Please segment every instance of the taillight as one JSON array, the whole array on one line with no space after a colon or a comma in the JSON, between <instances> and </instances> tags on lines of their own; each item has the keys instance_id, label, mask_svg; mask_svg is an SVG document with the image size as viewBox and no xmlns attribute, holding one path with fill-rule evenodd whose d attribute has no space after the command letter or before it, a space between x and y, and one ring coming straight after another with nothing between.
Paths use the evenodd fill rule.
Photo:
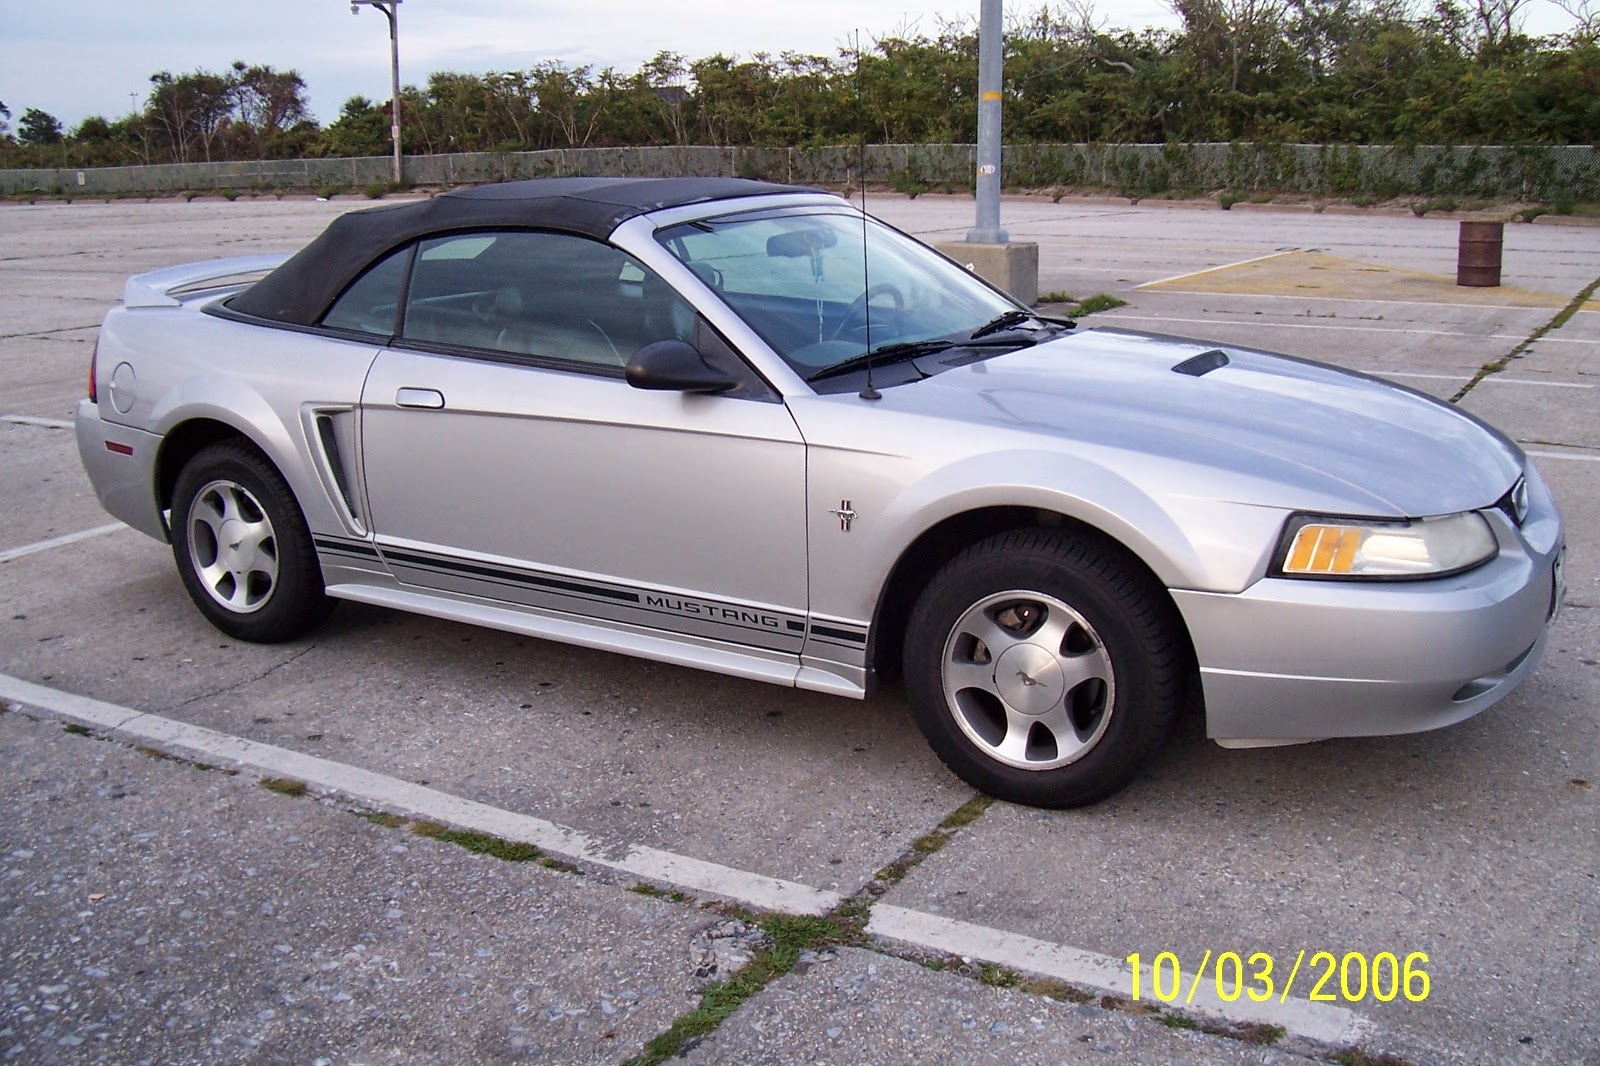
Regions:
<instances>
[{"instance_id":1,"label":"taillight","mask_svg":"<svg viewBox=\"0 0 1600 1066\"><path fill-rule=\"evenodd\" d=\"M88 375L88 384L87 395L90 403L97 403L97 373L98 339L96 339L93 347Z\"/></svg>"}]
</instances>

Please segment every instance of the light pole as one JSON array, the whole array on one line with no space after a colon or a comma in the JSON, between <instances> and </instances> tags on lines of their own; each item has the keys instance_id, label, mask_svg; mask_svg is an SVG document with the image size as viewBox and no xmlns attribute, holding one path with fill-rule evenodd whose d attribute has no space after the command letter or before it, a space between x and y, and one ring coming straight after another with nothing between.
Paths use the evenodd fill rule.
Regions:
<instances>
[{"instance_id":1,"label":"light pole","mask_svg":"<svg viewBox=\"0 0 1600 1066\"><path fill-rule=\"evenodd\" d=\"M1008 243L1008 235L1000 225L1002 72L1003 53L1001 0L982 0L980 7L980 34L978 127L976 193L976 225L968 234L967 242L1004 245Z\"/></svg>"},{"instance_id":2,"label":"light pole","mask_svg":"<svg viewBox=\"0 0 1600 1066\"><path fill-rule=\"evenodd\" d=\"M400 97L400 83L398 49L397 9L402 0L350 0L351 14L357 14L361 6L370 6L379 10L387 17L390 29L392 80L392 113L391 136L393 148L393 181L398 186L402 181Z\"/></svg>"},{"instance_id":3,"label":"light pole","mask_svg":"<svg viewBox=\"0 0 1600 1066\"><path fill-rule=\"evenodd\" d=\"M1034 242L1012 242L1000 224L1002 143L1001 132L1001 111L1003 88L1003 0L980 0L978 140L976 148L976 225L968 232L965 241L939 241L934 247L1004 290L1029 307L1038 299L1038 245Z\"/></svg>"}]
</instances>

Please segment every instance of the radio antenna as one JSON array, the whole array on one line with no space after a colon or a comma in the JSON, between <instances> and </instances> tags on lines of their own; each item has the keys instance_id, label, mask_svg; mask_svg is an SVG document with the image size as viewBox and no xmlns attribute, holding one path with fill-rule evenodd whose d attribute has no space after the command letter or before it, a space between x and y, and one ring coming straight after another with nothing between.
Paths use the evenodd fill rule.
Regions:
<instances>
[{"instance_id":1,"label":"radio antenna","mask_svg":"<svg viewBox=\"0 0 1600 1066\"><path fill-rule=\"evenodd\" d=\"M862 226L863 310L866 352L866 383L859 395L863 400L874 401L881 399L881 394L874 388L873 373L871 318L871 290L868 260L867 173L867 125L862 82L862 56L859 27L855 32L856 85L859 137L859 164Z\"/></svg>"}]
</instances>

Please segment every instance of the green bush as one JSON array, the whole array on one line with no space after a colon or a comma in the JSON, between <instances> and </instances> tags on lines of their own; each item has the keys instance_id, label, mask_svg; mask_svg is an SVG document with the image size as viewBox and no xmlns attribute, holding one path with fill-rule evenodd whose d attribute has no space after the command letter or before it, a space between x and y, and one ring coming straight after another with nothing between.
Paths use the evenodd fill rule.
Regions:
<instances>
[{"instance_id":1,"label":"green bush","mask_svg":"<svg viewBox=\"0 0 1600 1066\"><path fill-rule=\"evenodd\" d=\"M906 170L902 170L891 173L889 183L892 189L914 199L921 194L928 191L929 185L917 174Z\"/></svg>"}]
</instances>

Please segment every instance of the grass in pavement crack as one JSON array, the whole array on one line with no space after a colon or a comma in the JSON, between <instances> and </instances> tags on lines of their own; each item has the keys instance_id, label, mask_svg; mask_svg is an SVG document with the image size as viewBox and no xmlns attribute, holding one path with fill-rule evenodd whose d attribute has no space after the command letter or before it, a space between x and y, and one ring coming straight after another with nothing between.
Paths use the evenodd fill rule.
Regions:
<instances>
[{"instance_id":1,"label":"grass in pavement crack","mask_svg":"<svg viewBox=\"0 0 1600 1066\"><path fill-rule=\"evenodd\" d=\"M638 1055L628 1060L625 1066L657 1066L687 1051L714 1031L744 1003L795 967L801 953L861 942L865 917L864 910L847 902L824 916L771 915L758 918L736 908L724 908L724 913L735 914L759 926L772 938L772 946L758 953L728 979L703 988L699 1005L676 1019L667 1029L650 1040Z\"/></svg>"},{"instance_id":2,"label":"grass in pavement crack","mask_svg":"<svg viewBox=\"0 0 1600 1066\"><path fill-rule=\"evenodd\" d=\"M1596 278L1580 292L1548 322L1534 330L1530 335L1499 359L1485 365L1478 370L1474 377L1449 398L1450 404L1458 403L1480 383L1485 379L1504 370L1533 344L1551 332L1565 325L1600 289L1600 278Z\"/></svg>"},{"instance_id":3,"label":"grass in pavement crack","mask_svg":"<svg viewBox=\"0 0 1600 1066\"><path fill-rule=\"evenodd\" d=\"M737 907L719 908L722 912L760 926L774 941L726 981L707 986L697 1007L678 1017L668 1029L654 1037L626 1066L655 1066L683 1054L712 1033L748 1000L793 969L802 951L816 951L831 947L864 944L873 898L947 843L953 833L978 819L994 801L981 794L961 805L929 833L916 839L902 856L875 876L865 888L819 918L778 914L758 917ZM633 889L649 896L658 893L637 884Z\"/></svg>"},{"instance_id":4,"label":"grass in pavement crack","mask_svg":"<svg viewBox=\"0 0 1600 1066\"><path fill-rule=\"evenodd\" d=\"M900 881L912 870L947 844L955 831L969 825L983 814L994 802L991 797L979 795L966 802L944 819L935 830L913 840L909 849L876 873L873 885L868 885L868 891L879 894Z\"/></svg>"}]
</instances>

